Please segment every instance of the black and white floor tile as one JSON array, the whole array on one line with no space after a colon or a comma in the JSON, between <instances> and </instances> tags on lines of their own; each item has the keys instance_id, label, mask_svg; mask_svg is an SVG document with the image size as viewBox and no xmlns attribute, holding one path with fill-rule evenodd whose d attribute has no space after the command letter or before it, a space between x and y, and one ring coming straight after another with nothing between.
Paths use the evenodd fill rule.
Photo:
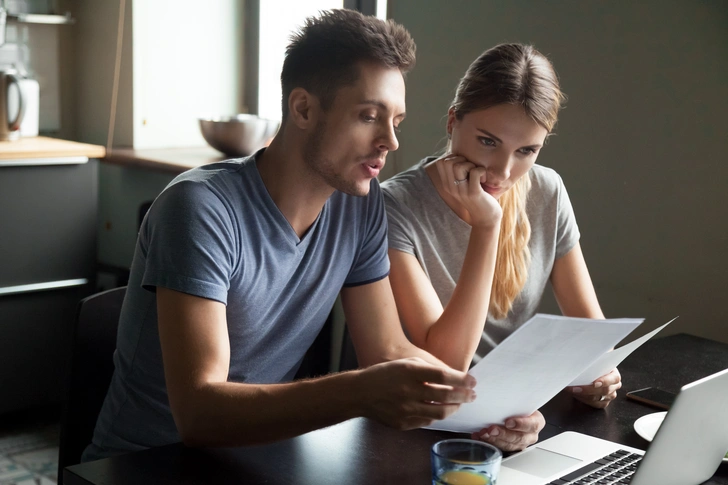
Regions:
<instances>
[{"instance_id":1,"label":"black and white floor tile","mask_svg":"<svg viewBox=\"0 0 728 485\"><path fill-rule=\"evenodd\" d=\"M58 451L59 428L58 424L47 424L29 429L6 431L0 431L0 485L55 485L57 481Z\"/></svg>"}]
</instances>

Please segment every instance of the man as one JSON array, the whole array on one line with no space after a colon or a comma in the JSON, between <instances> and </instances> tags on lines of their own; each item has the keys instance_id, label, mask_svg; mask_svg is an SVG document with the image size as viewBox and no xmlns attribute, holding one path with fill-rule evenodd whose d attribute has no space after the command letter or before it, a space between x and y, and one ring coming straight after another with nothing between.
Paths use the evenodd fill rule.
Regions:
<instances>
[{"instance_id":1,"label":"man","mask_svg":"<svg viewBox=\"0 0 728 485\"><path fill-rule=\"evenodd\" d=\"M454 412L461 403L474 400L474 378L448 367L408 342L401 329L389 282L384 208L376 178L388 152L398 147L395 131L405 116L403 74L413 65L415 45L403 26L339 9L308 20L289 45L282 73L283 97L283 126L268 148L247 159L218 163L189 171L176 178L155 201L141 228L120 323L114 376L85 460L183 440L186 444L203 446L252 444L286 438L363 415L401 429L420 427ZM322 326L339 291L361 370L290 383L306 351Z\"/></svg>"}]
</instances>

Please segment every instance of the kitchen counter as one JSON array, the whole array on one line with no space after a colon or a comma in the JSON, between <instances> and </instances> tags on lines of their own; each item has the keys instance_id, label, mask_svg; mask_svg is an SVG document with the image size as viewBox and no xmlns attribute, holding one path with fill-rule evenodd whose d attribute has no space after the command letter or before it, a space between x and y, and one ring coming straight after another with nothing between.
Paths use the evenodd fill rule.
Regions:
<instances>
[{"instance_id":1,"label":"kitchen counter","mask_svg":"<svg viewBox=\"0 0 728 485\"><path fill-rule=\"evenodd\" d=\"M103 162L118 165L135 167L170 173L181 173L189 169L202 165L217 162L231 158L208 146L160 149L112 149Z\"/></svg>"},{"instance_id":2,"label":"kitchen counter","mask_svg":"<svg viewBox=\"0 0 728 485\"><path fill-rule=\"evenodd\" d=\"M82 143L40 136L34 137L21 138L16 141L0 141L0 164L14 161L34 159L54 159L75 157L98 158L103 158L106 154L105 148L101 146Z\"/></svg>"}]
</instances>

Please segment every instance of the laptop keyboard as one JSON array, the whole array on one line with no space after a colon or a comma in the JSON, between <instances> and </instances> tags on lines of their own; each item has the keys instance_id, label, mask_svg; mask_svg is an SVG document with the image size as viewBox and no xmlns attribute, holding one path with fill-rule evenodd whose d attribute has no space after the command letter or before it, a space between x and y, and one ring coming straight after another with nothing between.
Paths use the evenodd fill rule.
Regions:
<instances>
[{"instance_id":1,"label":"laptop keyboard","mask_svg":"<svg viewBox=\"0 0 728 485\"><path fill-rule=\"evenodd\" d=\"M548 485L565 485L569 484L580 485L596 485L629 484L638 464L643 455L633 453L620 449L600 459L562 477L549 483Z\"/></svg>"}]
</instances>

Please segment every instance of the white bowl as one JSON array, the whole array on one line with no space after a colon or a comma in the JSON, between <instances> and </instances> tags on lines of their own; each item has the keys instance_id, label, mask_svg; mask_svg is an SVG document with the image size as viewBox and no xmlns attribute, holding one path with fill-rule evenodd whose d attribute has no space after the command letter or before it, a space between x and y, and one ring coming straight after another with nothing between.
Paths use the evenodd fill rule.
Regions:
<instances>
[{"instance_id":1,"label":"white bowl","mask_svg":"<svg viewBox=\"0 0 728 485\"><path fill-rule=\"evenodd\" d=\"M199 118L201 133L209 145L226 155L237 157L248 156L260 148L267 145L277 131L280 123L278 121L265 119L251 114L239 114L231 116L210 118Z\"/></svg>"}]
</instances>

